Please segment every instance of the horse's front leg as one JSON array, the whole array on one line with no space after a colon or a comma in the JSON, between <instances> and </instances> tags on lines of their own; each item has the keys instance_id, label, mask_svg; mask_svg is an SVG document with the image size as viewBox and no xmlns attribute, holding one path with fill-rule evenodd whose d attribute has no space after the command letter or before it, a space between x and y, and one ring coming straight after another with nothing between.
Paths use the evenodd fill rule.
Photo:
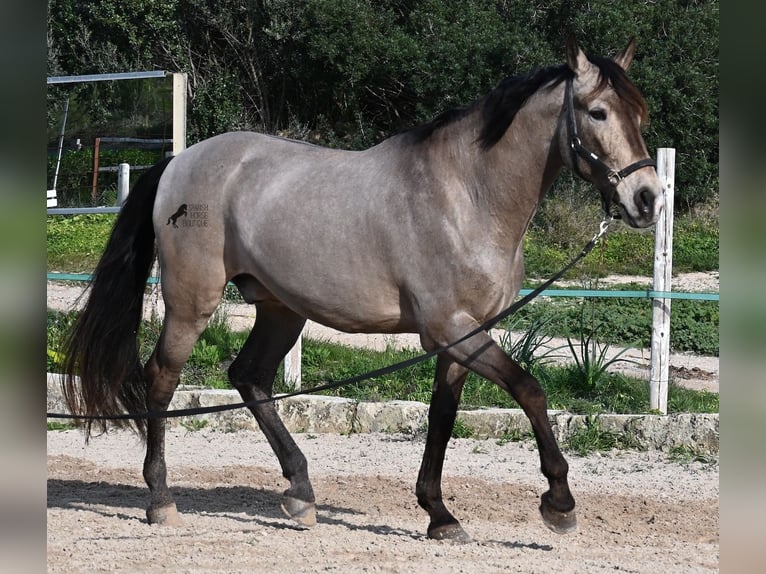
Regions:
<instances>
[{"instance_id":1,"label":"horse's front leg","mask_svg":"<svg viewBox=\"0 0 766 574\"><path fill-rule=\"evenodd\" d=\"M558 533L567 533L576 530L575 501L568 484L568 465L557 444L547 413L547 399L545 393L536 379L508 356L486 332L480 333L446 351L457 362L496 384L511 394L530 420L540 454L542 472L548 480L550 489L541 496L540 512L547 527ZM451 336L453 341L478 326L475 321L466 318L462 321L456 321L443 343L436 339L440 344L446 344Z\"/></svg>"},{"instance_id":2,"label":"horse's front leg","mask_svg":"<svg viewBox=\"0 0 766 574\"><path fill-rule=\"evenodd\" d=\"M461 526L459 522L449 511L443 502L441 486L443 464L447 445L453 430L458 405L464 382L468 371L443 353L437 359L435 382L429 410L429 423L425 450L416 485L416 494L419 505L428 512L430 519L427 533L430 539L447 539L459 542L468 542L472 540Z\"/></svg>"}]
</instances>

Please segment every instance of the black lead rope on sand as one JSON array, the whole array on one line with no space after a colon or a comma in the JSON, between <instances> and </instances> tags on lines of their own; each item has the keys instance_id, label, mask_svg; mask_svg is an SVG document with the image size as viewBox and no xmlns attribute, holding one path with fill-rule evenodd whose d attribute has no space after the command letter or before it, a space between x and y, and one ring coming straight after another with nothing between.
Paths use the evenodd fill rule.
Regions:
<instances>
[{"instance_id":1,"label":"black lead rope on sand","mask_svg":"<svg viewBox=\"0 0 766 574\"><path fill-rule=\"evenodd\" d=\"M614 217L607 215L600 225L599 231L585 246L580 253L557 273L545 282L501 312L456 341L423 354L385 367L338 381L333 381L304 390L296 391L272 397L231 404L162 411L148 411L144 413L127 413L115 415L96 415L88 416L65 413L46 413L47 418L86 420L130 420L176 418L180 417L221 412L254 406L302 395L311 394L352 384L376 377L383 376L421 363L469 339L479 333L488 330L535 298L563 275L591 251L606 232Z\"/></svg>"}]
</instances>

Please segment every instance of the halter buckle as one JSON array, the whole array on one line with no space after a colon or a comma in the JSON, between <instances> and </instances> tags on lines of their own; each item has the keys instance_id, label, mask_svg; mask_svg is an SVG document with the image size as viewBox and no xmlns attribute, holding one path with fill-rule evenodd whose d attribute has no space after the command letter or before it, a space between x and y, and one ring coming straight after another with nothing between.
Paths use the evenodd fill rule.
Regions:
<instances>
[{"instance_id":1,"label":"halter buckle","mask_svg":"<svg viewBox=\"0 0 766 574\"><path fill-rule=\"evenodd\" d=\"M607 177L611 184L616 187L624 178L619 171L612 169L607 173Z\"/></svg>"},{"instance_id":2,"label":"halter buckle","mask_svg":"<svg viewBox=\"0 0 766 574\"><path fill-rule=\"evenodd\" d=\"M582 147L582 143L579 137L577 136L573 136L570 141L570 145L571 149L577 151Z\"/></svg>"}]
</instances>

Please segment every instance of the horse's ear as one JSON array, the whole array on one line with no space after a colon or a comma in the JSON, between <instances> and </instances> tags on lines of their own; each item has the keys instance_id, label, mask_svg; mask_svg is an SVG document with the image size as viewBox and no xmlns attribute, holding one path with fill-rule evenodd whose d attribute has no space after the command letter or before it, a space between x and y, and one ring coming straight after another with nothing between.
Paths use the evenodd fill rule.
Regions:
<instances>
[{"instance_id":1,"label":"horse's ear","mask_svg":"<svg viewBox=\"0 0 766 574\"><path fill-rule=\"evenodd\" d=\"M574 34L570 33L567 39L566 46L567 63L571 70L577 75L579 75L589 67L589 62L586 55L584 53L579 47Z\"/></svg>"},{"instance_id":2,"label":"horse's ear","mask_svg":"<svg viewBox=\"0 0 766 574\"><path fill-rule=\"evenodd\" d=\"M627 71L633 59L635 51L636 46L636 42L635 37L631 38L627 47L618 55L614 57L614 61L624 70Z\"/></svg>"}]
</instances>

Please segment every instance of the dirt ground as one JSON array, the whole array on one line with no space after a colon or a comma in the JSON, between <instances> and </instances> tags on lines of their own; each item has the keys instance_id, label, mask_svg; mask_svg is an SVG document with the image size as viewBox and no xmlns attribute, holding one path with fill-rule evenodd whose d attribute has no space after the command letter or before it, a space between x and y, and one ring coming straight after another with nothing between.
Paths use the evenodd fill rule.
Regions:
<instances>
[{"instance_id":1,"label":"dirt ground","mask_svg":"<svg viewBox=\"0 0 766 574\"><path fill-rule=\"evenodd\" d=\"M570 484L578 503L579 531L562 537L545 529L537 510L540 495L546 488L533 442L499 444L495 440L452 439L446 456L444 498L475 542L456 545L426 539L427 514L417 506L413 489L424 445L422 437L377 434L357 435L294 435L307 457L318 503L318 525L309 531L296 528L279 510L281 492L288 486L264 437L261 433L170 430L167 445L169 481L186 524L178 529L147 525L144 515L149 496L140 473L144 449L133 435L120 430L92 439L88 446L78 431L48 431L47 565L49 573L142 572L262 572L285 573L321 572L560 573L622 572L643 573L671 572L678 573L717 572L719 563L719 464L715 461L678 463L659 452L616 452L579 458L570 454Z\"/></svg>"}]
</instances>

